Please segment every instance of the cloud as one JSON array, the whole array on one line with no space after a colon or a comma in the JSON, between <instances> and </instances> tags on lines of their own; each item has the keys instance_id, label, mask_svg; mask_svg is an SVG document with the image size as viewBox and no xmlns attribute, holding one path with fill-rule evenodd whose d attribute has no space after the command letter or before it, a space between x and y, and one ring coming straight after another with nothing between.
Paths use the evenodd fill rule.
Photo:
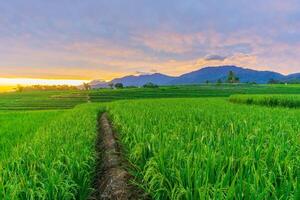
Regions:
<instances>
[{"instance_id":1,"label":"cloud","mask_svg":"<svg viewBox=\"0 0 300 200\"><path fill-rule=\"evenodd\" d=\"M207 55L205 58L205 60L210 61L214 60L221 61L225 60L226 58L226 56L214 55Z\"/></svg>"},{"instance_id":2,"label":"cloud","mask_svg":"<svg viewBox=\"0 0 300 200\"><path fill-rule=\"evenodd\" d=\"M135 74L136 76L145 75L150 75L151 73L150 72L136 71Z\"/></svg>"},{"instance_id":3,"label":"cloud","mask_svg":"<svg viewBox=\"0 0 300 200\"><path fill-rule=\"evenodd\" d=\"M137 43L141 44L150 49L157 52L171 53L178 54L185 53L192 50L191 47L192 42L193 38L192 38L172 32L156 32L152 33L144 33L140 35L134 37L133 40Z\"/></svg>"},{"instance_id":4,"label":"cloud","mask_svg":"<svg viewBox=\"0 0 300 200\"><path fill-rule=\"evenodd\" d=\"M136 76L143 75L150 75L158 72L156 71L158 70L152 69L148 71L136 71L135 74Z\"/></svg>"},{"instance_id":5,"label":"cloud","mask_svg":"<svg viewBox=\"0 0 300 200\"><path fill-rule=\"evenodd\" d=\"M58 2L29 0L25 2L17 0L1 1L0 12L0 76L58 77L62 78L67 77L90 79L108 79L137 72L141 74L159 72L177 75L209 65L220 65L231 64L259 69L267 69L287 73L299 71L300 41L299 30L300 26L299 1L295 0L268 0L264 1L258 0L249 1L231 0L226 2L189 0L183 1L166 0L162 1L143 1L129 0L101 1L97 0L83 1L62 0Z\"/></svg>"}]
</instances>

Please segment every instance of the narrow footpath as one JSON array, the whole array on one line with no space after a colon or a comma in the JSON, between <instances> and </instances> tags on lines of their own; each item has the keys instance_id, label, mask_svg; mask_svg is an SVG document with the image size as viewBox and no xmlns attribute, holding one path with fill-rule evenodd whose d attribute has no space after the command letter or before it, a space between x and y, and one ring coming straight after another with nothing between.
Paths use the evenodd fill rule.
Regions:
<instances>
[{"instance_id":1,"label":"narrow footpath","mask_svg":"<svg viewBox=\"0 0 300 200\"><path fill-rule=\"evenodd\" d=\"M128 172L125 167L126 163L122 157L120 147L116 139L117 137L112 128L109 122L108 118L107 113L103 113L99 120L99 131L96 144L97 158L96 174L94 182L95 192L90 199L105 200L122 200L145 199L149 199L141 190L133 186L130 182L131 176Z\"/></svg>"}]
</instances>

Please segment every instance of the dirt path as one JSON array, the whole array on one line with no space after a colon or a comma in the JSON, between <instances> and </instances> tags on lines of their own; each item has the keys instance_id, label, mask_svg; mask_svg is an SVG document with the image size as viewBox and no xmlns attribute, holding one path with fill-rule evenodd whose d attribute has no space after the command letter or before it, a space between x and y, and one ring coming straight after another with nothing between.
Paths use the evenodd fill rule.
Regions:
<instances>
[{"instance_id":1,"label":"dirt path","mask_svg":"<svg viewBox=\"0 0 300 200\"><path fill-rule=\"evenodd\" d=\"M147 199L140 190L136 188L129 184L129 181L131 177L124 167L125 163L121 156L120 149L116 139L116 133L114 133L112 128L108 120L107 113L104 113L99 120L99 126L100 128L97 140L96 148L97 150L97 173L95 179L95 186L96 192L91 199L112 200L142 199Z\"/></svg>"}]
</instances>

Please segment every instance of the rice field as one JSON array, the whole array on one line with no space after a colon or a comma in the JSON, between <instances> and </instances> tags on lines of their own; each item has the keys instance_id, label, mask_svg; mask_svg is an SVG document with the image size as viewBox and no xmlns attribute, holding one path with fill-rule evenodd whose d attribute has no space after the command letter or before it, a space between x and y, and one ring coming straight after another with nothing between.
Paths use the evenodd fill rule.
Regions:
<instances>
[{"instance_id":1,"label":"rice field","mask_svg":"<svg viewBox=\"0 0 300 200\"><path fill-rule=\"evenodd\" d=\"M161 99L155 100L126 101L112 104L108 108L112 119L120 134L120 139L126 150L127 156L134 167L133 174L140 179L140 186L150 193L153 199L300 199L300 184L299 180L300 170L300 111L292 110L231 104L225 99Z\"/></svg>"},{"instance_id":2,"label":"rice field","mask_svg":"<svg viewBox=\"0 0 300 200\"><path fill-rule=\"evenodd\" d=\"M5 150L0 155L0 199L86 199L92 191L92 185L91 183L94 172L94 164L95 154L94 146L97 130L97 118L98 114L101 110L98 105L90 104L78 106L72 110L60 111L37 111L18 114L11 113L7 113L11 118L15 117L12 122L1 127L0 138L6 137L6 140L0 139L1 143L6 143L7 139L11 144L4 146ZM18 124L22 128L15 128ZM6 117L5 113L0 118Z\"/></svg>"},{"instance_id":3,"label":"rice field","mask_svg":"<svg viewBox=\"0 0 300 200\"><path fill-rule=\"evenodd\" d=\"M286 94L284 95L293 94L300 94L300 87L297 85L277 85L235 84L224 84L220 85L216 84L201 84L203 85L181 86L162 86L158 88L151 89L151 88L128 88L112 90L110 89L104 89L94 90L90 91L88 95L90 101L95 102L109 102L119 100L148 99L167 98L184 98L207 97L228 97L234 94Z\"/></svg>"},{"instance_id":4,"label":"rice field","mask_svg":"<svg viewBox=\"0 0 300 200\"><path fill-rule=\"evenodd\" d=\"M34 91L30 92L18 92L4 93L0 93L0 110L9 110L13 111L24 110L41 110L70 109L74 107L79 104L86 103L88 100L88 95L83 91Z\"/></svg>"},{"instance_id":5,"label":"rice field","mask_svg":"<svg viewBox=\"0 0 300 200\"><path fill-rule=\"evenodd\" d=\"M300 199L300 109L288 109L281 106L257 106L255 102L250 104L243 102L233 103L232 98L243 99L245 94L252 98L276 97L282 101L297 101L297 94L300 94L300 87L293 86L227 85L222 86L212 85L202 85L200 86L171 86L154 89L143 89L138 88L117 90L69 91L53 91L13 93L0 93L0 199L8 200L15 199L88 199L94 191L93 182L96 172L96 158L95 145L98 128L97 121L101 113L108 112L111 121L118 134L125 158L130 164L129 172L135 177L135 184L156 200L172 199Z\"/></svg>"},{"instance_id":6,"label":"rice field","mask_svg":"<svg viewBox=\"0 0 300 200\"><path fill-rule=\"evenodd\" d=\"M35 134L39 128L46 125L54 118L62 113L61 111L50 111L44 112L46 111L40 112L41 111L33 112L27 112L0 112L0 157L2 160L10 157L10 153L12 149L20 145L26 141L31 140L35 135Z\"/></svg>"}]
</instances>

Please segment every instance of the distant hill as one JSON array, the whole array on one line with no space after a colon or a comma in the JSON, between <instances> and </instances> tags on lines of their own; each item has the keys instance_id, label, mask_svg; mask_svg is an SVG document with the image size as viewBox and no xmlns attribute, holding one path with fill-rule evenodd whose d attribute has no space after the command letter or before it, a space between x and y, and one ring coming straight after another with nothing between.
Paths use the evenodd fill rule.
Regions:
<instances>
[{"instance_id":1,"label":"distant hill","mask_svg":"<svg viewBox=\"0 0 300 200\"><path fill-rule=\"evenodd\" d=\"M300 80L300 73L294 73L296 74L291 74L285 77L285 81L292 82L298 82L299 84Z\"/></svg>"},{"instance_id":2,"label":"distant hill","mask_svg":"<svg viewBox=\"0 0 300 200\"><path fill-rule=\"evenodd\" d=\"M214 67L207 67L175 77L170 76L159 73L156 73L148 75L142 75L136 76L132 75L114 79L110 82L115 83L123 83L124 86L141 86L149 82L159 85L174 85L195 84L204 83L207 81L211 82L215 82L219 79L225 81L229 72L229 71L233 71L242 83L251 82L255 82L261 84L269 83L267 82L271 79L280 81L295 82L300 81L300 73L297 73L285 76L285 75L276 72L270 71L262 71L245 68L234 66L218 66ZM108 87L108 82L101 82L97 84L93 84L92 88L103 87Z\"/></svg>"},{"instance_id":3,"label":"distant hill","mask_svg":"<svg viewBox=\"0 0 300 200\"><path fill-rule=\"evenodd\" d=\"M103 80L94 80L89 83L92 89L93 87L93 89L96 88L109 88L109 82L107 82Z\"/></svg>"},{"instance_id":4,"label":"distant hill","mask_svg":"<svg viewBox=\"0 0 300 200\"><path fill-rule=\"evenodd\" d=\"M215 82L219 79L225 81L229 72L229 71L233 71L236 75L236 76L240 78L240 82L247 82L266 83L272 78L278 80L282 80L285 76L279 73L268 71L260 71L249 69L233 66L222 66L218 67L206 67L199 70L184 74L180 76L171 82L171 84L190 84L203 83L207 81L214 82Z\"/></svg>"},{"instance_id":5,"label":"distant hill","mask_svg":"<svg viewBox=\"0 0 300 200\"><path fill-rule=\"evenodd\" d=\"M142 75L136 76L130 75L132 76L126 76L122 78L118 78L111 81L111 82L116 83L121 83L125 86L141 86L149 82L151 82L158 85L167 85L176 78L174 77L173 77L158 73L153 73L155 74L147 75Z\"/></svg>"}]
</instances>

